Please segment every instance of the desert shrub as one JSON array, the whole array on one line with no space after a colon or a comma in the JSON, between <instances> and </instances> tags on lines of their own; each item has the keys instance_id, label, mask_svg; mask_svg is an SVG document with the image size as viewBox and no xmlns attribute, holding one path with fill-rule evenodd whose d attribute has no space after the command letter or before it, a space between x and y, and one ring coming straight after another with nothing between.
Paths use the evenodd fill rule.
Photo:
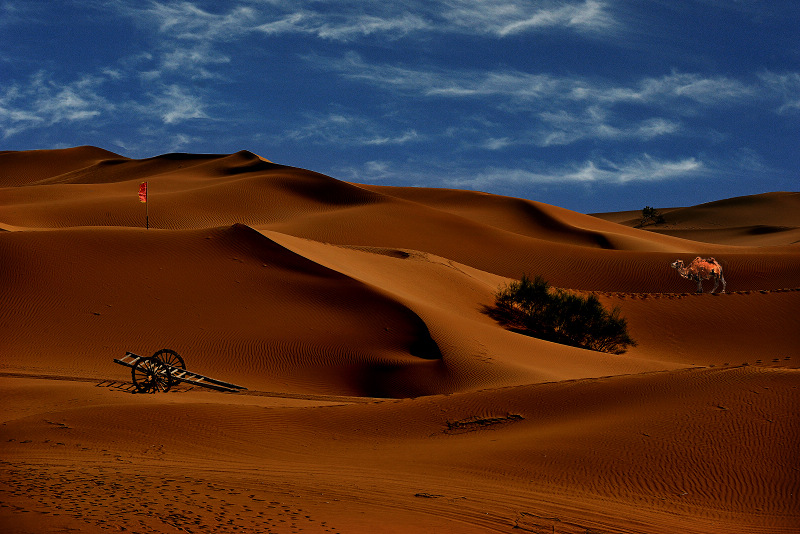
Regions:
<instances>
[{"instance_id":1,"label":"desert shrub","mask_svg":"<svg viewBox=\"0 0 800 534\"><path fill-rule=\"evenodd\" d=\"M616 354L624 353L628 346L636 346L635 342L628 334L626 320L620 316L620 311L617 306L610 312L604 308L597 297L593 295L585 297L559 289L553 288L540 276L531 279L525 274L521 279L499 288L495 295L495 306L489 309L489 314L509 329L531 336L563 344Z\"/></svg>"},{"instance_id":2,"label":"desert shrub","mask_svg":"<svg viewBox=\"0 0 800 534\"><path fill-rule=\"evenodd\" d=\"M643 226L650 222L657 224L664 223L665 220L662 214L655 208L649 206L645 206L642 210L642 217L639 226Z\"/></svg>"}]
</instances>

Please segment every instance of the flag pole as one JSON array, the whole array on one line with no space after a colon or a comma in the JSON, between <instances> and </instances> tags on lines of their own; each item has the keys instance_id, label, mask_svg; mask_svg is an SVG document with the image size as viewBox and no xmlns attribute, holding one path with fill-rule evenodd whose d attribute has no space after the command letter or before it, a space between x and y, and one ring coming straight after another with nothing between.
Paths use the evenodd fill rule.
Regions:
<instances>
[{"instance_id":1,"label":"flag pole","mask_svg":"<svg viewBox=\"0 0 800 534\"><path fill-rule=\"evenodd\" d=\"M141 182L138 195L140 202L146 203L146 229L150 230L149 229L149 205L147 201L147 182Z\"/></svg>"}]
</instances>

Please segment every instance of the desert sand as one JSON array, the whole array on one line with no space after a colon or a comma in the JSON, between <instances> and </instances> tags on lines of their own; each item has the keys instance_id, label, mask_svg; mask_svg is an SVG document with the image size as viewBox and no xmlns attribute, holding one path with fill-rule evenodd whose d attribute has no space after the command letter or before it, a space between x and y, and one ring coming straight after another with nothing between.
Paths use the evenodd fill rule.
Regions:
<instances>
[{"instance_id":1,"label":"desert sand","mask_svg":"<svg viewBox=\"0 0 800 534\"><path fill-rule=\"evenodd\" d=\"M87 532L536 533L784 533L800 531L800 349L800 193L776 192L663 211L666 223L636 229L638 212L586 215L542 203L470 191L362 185L278 164L246 151L228 155L169 154L137 161L94 147L0 153L0 531L7 533ZM638 345L618 356L550 343L506 330L485 313L498 287L525 274L540 274L554 286L596 296L608 307L619 306ZM240 393L222 393L180 383L166 393L136 394L129 369L112 362L129 351L146 356L166 346L182 354L189 369L247 387ZM678 276L670 261L712 255L723 265L727 294L694 294L695 284ZM148 181L147 206L136 197L142 181Z\"/></svg>"}]
</instances>

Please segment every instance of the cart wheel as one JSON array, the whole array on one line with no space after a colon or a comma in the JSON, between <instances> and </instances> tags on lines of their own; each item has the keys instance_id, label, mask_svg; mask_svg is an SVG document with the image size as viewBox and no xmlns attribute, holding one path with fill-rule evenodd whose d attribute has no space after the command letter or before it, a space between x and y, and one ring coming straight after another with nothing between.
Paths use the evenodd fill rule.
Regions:
<instances>
[{"instance_id":1,"label":"cart wheel","mask_svg":"<svg viewBox=\"0 0 800 534\"><path fill-rule=\"evenodd\" d=\"M157 359L162 362L172 367L181 369L185 371L186 367L183 359L176 351L169 349L161 349L152 356L153 359Z\"/></svg>"},{"instance_id":2,"label":"cart wheel","mask_svg":"<svg viewBox=\"0 0 800 534\"><path fill-rule=\"evenodd\" d=\"M132 369L132 381L139 392L143 393L161 391L166 392L170 389L172 382L172 378L169 367L165 366L160 360L152 358L140 358Z\"/></svg>"}]
</instances>

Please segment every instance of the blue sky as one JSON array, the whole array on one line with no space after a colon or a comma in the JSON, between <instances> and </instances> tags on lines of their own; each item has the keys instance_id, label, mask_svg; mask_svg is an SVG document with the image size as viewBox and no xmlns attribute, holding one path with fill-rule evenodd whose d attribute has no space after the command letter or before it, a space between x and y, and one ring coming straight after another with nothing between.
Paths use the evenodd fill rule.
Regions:
<instances>
[{"instance_id":1,"label":"blue sky","mask_svg":"<svg viewBox=\"0 0 800 534\"><path fill-rule=\"evenodd\" d=\"M462 188L533 199L584 212L690 205L739 195L800 188L800 4L795 0L438 0L240 0L236 1L102 0L0 0L0 149L17 150L95 145L135 159L171 152L231 153L245 148L278 163L311 169L340 179L371 184Z\"/></svg>"}]
</instances>

